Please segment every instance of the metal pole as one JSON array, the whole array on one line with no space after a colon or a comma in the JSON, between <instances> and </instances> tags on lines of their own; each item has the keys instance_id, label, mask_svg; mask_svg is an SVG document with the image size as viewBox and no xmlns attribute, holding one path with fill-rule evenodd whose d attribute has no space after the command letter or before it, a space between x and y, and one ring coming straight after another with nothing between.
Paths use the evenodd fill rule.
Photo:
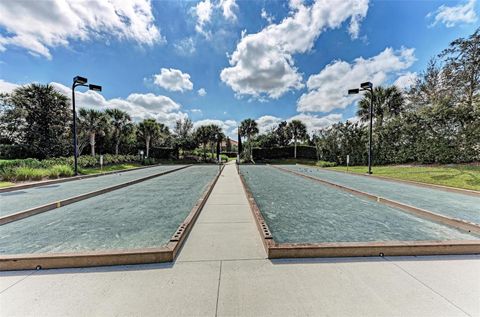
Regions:
<instances>
[{"instance_id":1,"label":"metal pole","mask_svg":"<svg viewBox=\"0 0 480 317\"><path fill-rule=\"evenodd\" d=\"M371 100L369 112L370 112L369 117L370 115L369 130L369 143L368 162L368 174L372 174L371 168L372 164L372 158L373 160L372 154L373 156L372 149L372 131L373 111L373 107L374 97L373 84L371 88L370 86L371 98Z\"/></svg>"},{"instance_id":2,"label":"metal pole","mask_svg":"<svg viewBox=\"0 0 480 317\"><path fill-rule=\"evenodd\" d=\"M77 137L76 122L76 118L75 99L75 92L74 90L76 86L73 82L72 89L72 96L73 116L73 136L74 156L74 175L77 176L78 174L78 168L77 155L78 157L77 148Z\"/></svg>"}]
</instances>

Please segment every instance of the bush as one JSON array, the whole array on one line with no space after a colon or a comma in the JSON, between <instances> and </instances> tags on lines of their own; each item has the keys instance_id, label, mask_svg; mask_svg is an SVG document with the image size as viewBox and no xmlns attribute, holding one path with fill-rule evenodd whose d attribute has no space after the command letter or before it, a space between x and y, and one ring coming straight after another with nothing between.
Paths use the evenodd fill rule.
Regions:
<instances>
[{"instance_id":1,"label":"bush","mask_svg":"<svg viewBox=\"0 0 480 317\"><path fill-rule=\"evenodd\" d=\"M69 177L74 175L74 172L71 166L67 165L55 165L48 169L49 176L48 174L49 179L50 178Z\"/></svg>"},{"instance_id":2,"label":"bush","mask_svg":"<svg viewBox=\"0 0 480 317\"><path fill-rule=\"evenodd\" d=\"M166 148L154 147L150 149L150 153L149 154L150 158L163 159L174 159L178 158L178 149L172 148Z\"/></svg>"},{"instance_id":3,"label":"bush","mask_svg":"<svg viewBox=\"0 0 480 317\"><path fill-rule=\"evenodd\" d=\"M30 146L21 144L16 144L12 145L8 144L0 144L0 159L24 159L35 156L35 152Z\"/></svg>"},{"instance_id":4,"label":"bush","mask_svg":"<svg viewBox=\"0 0 480 317\"><path fill-rule=\"evenodd\" d=\"M273 159L279 159L294 158L294 146L286 146L288 147L266 148L253 148L252 153L254 160ZM317 155L316 148L312 146L308 146L298 145L297 148L297 158L310 159L317 159Z\"/></svg>"},{"instance_id":5,"label":"bush","mask_svg":"<svg viewBox=\"0 0 480 317\"><path fill-rule=\"evenodd\" d=\"M45 177L48 176L48 170L41 168L20 167L16 169L15 170L15 179L16 181L37 180L41 180Z\"/></svg>"},{"instance_id":6,"label":"bush","mask_svg":"<svg viewBox=\"0 0 480 317\"><path fill-rule=\"evenodd\" d=\"M321 161L317 161L315 164L316 166L321 167L335 167L337 164L334 162Z\"/></svg>"},{"instance_id":7,"label":"bush","mask_svg":"<svg viewBox=\"0 0 480 317\"><path fill-rule=\"evenodd\" d=\"M230 158L236 158L237 156L237 152L221 152L221 155L224 155Z\"/></svg>"}]
</instances>

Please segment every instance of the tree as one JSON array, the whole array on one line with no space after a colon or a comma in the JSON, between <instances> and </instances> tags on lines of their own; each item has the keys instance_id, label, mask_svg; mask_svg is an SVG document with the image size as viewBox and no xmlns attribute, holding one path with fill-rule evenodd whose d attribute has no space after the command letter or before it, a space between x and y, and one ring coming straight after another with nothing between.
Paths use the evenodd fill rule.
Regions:
<instances>
[{"instance_id":1,"label":"tree","mask_svg":"<svg viewBox=\"0 0 480 317\"><path fill-rule=\"evenodd\" d=\"M106 115L100 111L93 109L89 109L81 108L79 111L79 118L80 124L79 128L85 132L88 136L91 149L91 155L95 157L95 147L96 141L95 137L98 135L104 134L107 128L108 121Z\"/></svg>"},{"instance_id":2,"label":"tree","mask_svg":"<svg viewBox=\"0 0 480 317\"><path fill-rule=\"evenodd\" d=\"M275 131L276 137L278 145L281 146L288 146L288 145L292 138L292 136L289 129L288 130L288 125L286 121L281 121Z\"/></svg>"},{"instance_id":3,"label":"tree","mask_svg":"<svg viewBox=\"0 0 480 317\"><path fill-rule=\"evenodd\" d=\"M31 84L17 88L10 94L2 94L1 99L2 109L0 113L0 126L2 139L6 137L6 141L12 144L23 145L28 145L37 158L44 158L71 154L70 141L72 117L69 107L68 98L59 92L52 85Z\"/></svg>"},{"instance_id":4,"label":"tree","mask_svg":"<svg viewBox=\"0 0 480 317\"><path fill-rule=\"evenodd\" d=\"M209 131L210 135L209 137L210 139L210 146L212 157L213 157L217 143L223 139L224 135L222 132L222 128L220 126L213 124L209 125L208 126Z\"/></svg>"},{"instance_id":5,"label":"tree","mask_svg":"<svg viewBox=\"0 0 480 317\"><path fill-rule=\"evenodd\" d=\"M386 88L379 86L374 88L373 113L376 126L382 126L384 119L394 117L400 114L404 109L405 101L402 92L395 86L391 86ZM370 91L367 91L364 96L359 102L357 114L360 118L361 121L365 122L369 120L370 106L372 95Z\"/></svg>"},{"instance_id":6,"label":"tree","mask_svg":"<svg viewBox=\"0 0 480 317\"><path fill-rule=\"evenodd\" d=\"M202 144L203 150L203 155L205 162L206 160L206 150L207 146L211 140L211 131L210 126L203 125L203 126L198 127L195 132L195 137L198 143Z\"/></svg>"},{"instance_id":7,"label":"tree","mask_svg":"<svg viewBox=\"0 0 480 317\"><path fill-rule=\"evenodd\" d=\"M150 149L151 146L153 142L154 141L160 137L162 133L161 128L161 126L157 123L155 119L146 119L144 120L138 124L138 129L137 131L140 137L145 143L146 153L146 157L149 157Z\"/></svg>"},{"instance_id":8,"label":"tree","mask_svg":"<svg viewBox=\"0 0 480 317\"><path fill-rule=\"evenodd\" d=\"M241 136L246 136L249 148L249 158L252 159L252 147L251 138L257 134L259 133L259 131L257 123L252 119L246 119L241 122L239 129L239 132Z\"/></svg>"},{"instance_id":9,"label":"tree","mask_svg":"<svg viewBox=\"0 0 480 317\"><path fill-rule=\"evenodd\" d=\"M475 98L479 97L480 85L480 27L468 38L459 38L450 43L449 47L441 52L438 56L444 60L443 74L446 80L447 84L455 93L456 98L458 102L463 102L471 106Z\"/></svg>"},{"instance_id":10,"label":"tree","mask_svg":"<svg viewBox=\"0 0 480 317\"><path fill-rule=\"evenodd\" d=\"M106 109L106 113L108 116L112 130L115 144L115 154L118 155L119 153L119 146L123 136L125 136L132 128L131 118L128 113L119 109L114 108L112 109Z\"/></svg>"},{"instance_id":11,"label":"tree","mask_svg":"<svg viewBox=\"0 0 480 317\"><path fill-rule=\"evenodd\" d=\"M232 150L232 145L231 141L229 137L227 137L225 147L226 147L226 151L229 152L233 151Z\"/></svg>"},{"instance_id":12,"label":"tree","mask_svg":"<svg viewBox=\"0 0 480 317\"><path fill-rule=\"evenodd\" d=\"M306 126L302 121L298 120L292 120L287 126L294 140L294 158L298 157L297 156L297 140L300 139L305 139L307 136L307 131Z\"/></svg>"}]
</instances>

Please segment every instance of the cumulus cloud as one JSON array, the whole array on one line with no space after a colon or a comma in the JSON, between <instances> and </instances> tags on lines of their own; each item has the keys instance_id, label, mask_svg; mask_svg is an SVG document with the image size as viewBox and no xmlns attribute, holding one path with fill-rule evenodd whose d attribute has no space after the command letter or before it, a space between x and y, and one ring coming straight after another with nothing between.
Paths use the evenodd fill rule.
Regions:
<instances>
[{"instance_id":1,"label":"cumulus cloud","mask_svg":"<svg viewBox=\"0 0 480 317\"><path fill-rule=\"evenodd\" d=\"M431 26L434 26L439 23L443 23L447 28L453 27L457 24L462 23L474 23L478 20L475 10L475 6L476 0L468 0L466 3L455 6L451 6L441 5L436 11L432 12L427 15L428 19L433 17L434 20Z\"/></svg>"},{"instance_id":2,"label":"cumulus cloud","mask_svg":"<svg viewBox=\"0 0 480 317\"><path fill-rule=\"evenodd\" d=\"M236 134L237 128L237 122L234 120L228 120L208 119L203 119L205 120L201 120L194 122L194 127L195 129L203 125L208 125L213 124L217 125L221 127L225 135L232 137L232 136Z\"/></svg>"},{"instance_id":3,"label":"cumulus cloud","mask_svg":"<svg viewBox=\"0 0 480 317\"><path fill-rule=\"evenodd\" d=\"M265 9L266 8L262 8L261 13L261 17L264 19L270 24L275 20L273 15L269 14Z\"/></svg>"},{"instance_id":4,"label":"cumulus cloud","mask_svg":"<svg viewBox=\"0 0 480 317\"><path fill-rule=\"evenodd\" d=\"M85 92L76 91L76 108L93 108L99 110L105 110L111 108L118 108L129 113L134 121L141 121L148 118L153 118L171 128L173 128L176 120L186 118L187 114L180 111L181 105L177 103L170 98L165 96L150 93L144 94L132 93L126 99L120 98L106 99L100 94L94 91L89 90ZM51 84L59 91L70 97L71 93L71 88L59 83L52 82Z\"/></svg>"},{"instance_id":5,"label":"cumulus cloud","mask_svg":"<svg viewBox=\"0 0 480 317\"><path fill-rule=\"evenodd\" d=\"M196 51L194 40L192 37L189 37L178 41L174 44L175 52L176 50L177 54L186 56L193 55Z\"/></svg>"},{"instance_id":6,"label":"cumulus cloud","mask_svg":"<svg viewBox=\"0 0 480 317\"><path fill-rule=\"evenodd\" d=\"M303 88L302 76L294 64L293 55L307 52L311 50L315 41L323 31L340 27L344 21L350 20L349 32L354 37L358 36L359 23L366 15L368 8L368 0L337 0L327 1L317 0L310 6L304 5L302 1L294 1L290 2L291 11L288 17L277 24L270 24L258 33L245 35L242 31L242 38L229 60L230 66L222 70L220 76L221 80L231 87L237 94L258 97L265 95L271 98L277 98L290 90Z\"/></svg>"},{"instance_id":7,"label":"cumulus cloud","mask_svg":"<svg viewBox=\"0 0 480 317\"><path fill-rule=\"evenodd\" d=\"M71 40L85 41L100 37L112 37L122 40L131 40L140 44L151 45L165 41L155 23L150 0L114 1L105 1L93 0L88 2L71 0L31 1L23 0L15 1L0 1L0 24L7 32L0 36L0 50L4 50L10 45L24 48L34 55L41 55L51 60L50 49L59 46L68 46Z\"/></svg>"},{"instance_id":8,"label":"cumulus cloud","mask_svg":"<svg viewBox=\"0 0 480 317\"><path fill-rule=\"evenodd\" d=\"M371 81L375 86L383 84L390 77L408 68L415 62L414 49L410 48L402 48L398 50L394 50L391 48L386 48L383 52L373 57L366 59L362 57L357 58L351 63L339 60L333 62L326 66L317 74L310 76L307 82L308 92L303 94L299 99L297 103L297 111L304 112L328 112L334 109L343 109L362 96L360 95L348 95L346 91L350 88L354 88L362 82Z\"/></svg>"},{"instance_id":9,"label":"cumulus cloud","mask_svg":"<svg viewBox=\"0 0 480 317\"><path fill-rule=\"evenodd\" d=\"M298 120L302 121L306 125L308 133L312 134L316 132L321 129L326 128L342 120L342 114L330 114L325 116L321 116L303 113L298 114L292 117L287 120L289 122L293 120Z\"/></svg>"},{"instance_id":10,"label":"cumulus cloud","mask_svg":"<svg viewBox=\"0 0 480 317\"><path fill-rule=\"evenodd\" d=\"M235 12L238 8L238 5L236 4L236 0L220 0L215 4L210 0L204 0L197 3L193 9L193 14L196 18L195 30L199 33L203 35L208 39L212 38L211 32L207 29L207 25L212 22L213 17L214 13L221 11L224 19L228 21L235 22L237 19Z\"/></svg>"},{"instance_id":11,"label":"cumulus cloud","mask_svg":"<svg viewBox=\"0 0 480 317\"><path fill-rule=\"evenodd\" d=\"M205 89L204 88L200 88L197 92L199 96L203 96L202 97L206 95L207 93Z\"/></svg>"},{"instance_id":12,"label":"cumulus cloud","mask_svg":"<svg viewBox=\"0 0 480 317\"><path fill-rule=\"evenodd\" d=\"M20 85L8 82L2 79L0 79L0 93L10 93L16 88L20 86Z\"/></svg>"},{"instance_id":13,"label":"cumulus cloud","mask_svg":"<svg viewBox=\"0 0 480 317\"><path fill-rule=\"evenodd\" d=\"M255 120L257 123L259 130L260 133L265 133L271 130L276 128L281 121L283 121L281 118L269 115L265 115Z\"/></svg>"},{"instance_id":14,"label":"cumulus cloud","mask_svg":"<svg viewBox=\"0 0 480 317\"><path fill-rule=\"evenodd\" d=\"M234 11L239 8L238 7L237 3L236 5L236 0L220 0L219 4L218 5L222 10L223 15L225 19L230 20L236 21L237 17Z\"/></svg>"},{"instance_id":15,"label":"cumulus cloud","mask_svg":"<svg viewBox=\"0 0 480 317\"><path fill-rule=\"evenodd\" d=\"M160 74L154 75L154 83L159 86L171 91L178 91L183 92L186 90L193 90L193 84L190 80L190 75L181 71L177 69L169 68L171 69L162 68Z\"/></svg>"},{"instance_id":16,"label":"cumulus cloud","mask_svg":"<svg viewBox=\"0 0 480 317\"><path fill-rule=\"evenodd\" d=\"M416 72L408 72L406 73L401 75L395 80L394 85L403 90L408 88L415 84L415 83L418 78L418 76Z\"/></svg>"}]
</instances>

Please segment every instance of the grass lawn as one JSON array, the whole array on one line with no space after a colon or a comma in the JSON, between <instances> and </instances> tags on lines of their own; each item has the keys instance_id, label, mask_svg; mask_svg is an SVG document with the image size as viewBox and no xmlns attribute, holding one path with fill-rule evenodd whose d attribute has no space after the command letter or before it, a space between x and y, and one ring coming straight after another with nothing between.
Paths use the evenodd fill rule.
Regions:
<instances>
[{"instance_id":1,"label":"grass lawn","mask_svg":"<svg viewBox=\"0 0 480 317\"><path fill-rule=\"evenodd\" d=\"M105 166L101 170L100 167L90 168L83 168L79 170L79 173L83 175L88 175L101 173L114 171L121 170L125 170L139 167L143 166L141 164L133 163L126 163L122 164L117 164Z\"/></svg>"},{"instance_id":2,"label":"grass lawn","mask_svg":"<svg viewBox=\"0 0 480 317\"><path fill-rule=\"evenodd\" d=\"M480 166L468 165L456 165L434 166L408 166L402 165L400 166L388 166L372 167L373 175L381 176L404 180L408 180L420 182L474 190L480 190ZM348 172L361 173L367 173L368 169L366 166L354 166L348 168ZM327 168L338 171L346 171L347 169L345 166Z\"/></svg>"},{"instance_id":3,"label":"grass lawn","mask_svg":"<svg viewBox=\"0 0 480 317\"><path fill-rule=\"evenodd\" d=\"M0 188L2 188L12 186L15 184L11 182L1 181L0 182Z\"/></svg>"}]
</instances>

